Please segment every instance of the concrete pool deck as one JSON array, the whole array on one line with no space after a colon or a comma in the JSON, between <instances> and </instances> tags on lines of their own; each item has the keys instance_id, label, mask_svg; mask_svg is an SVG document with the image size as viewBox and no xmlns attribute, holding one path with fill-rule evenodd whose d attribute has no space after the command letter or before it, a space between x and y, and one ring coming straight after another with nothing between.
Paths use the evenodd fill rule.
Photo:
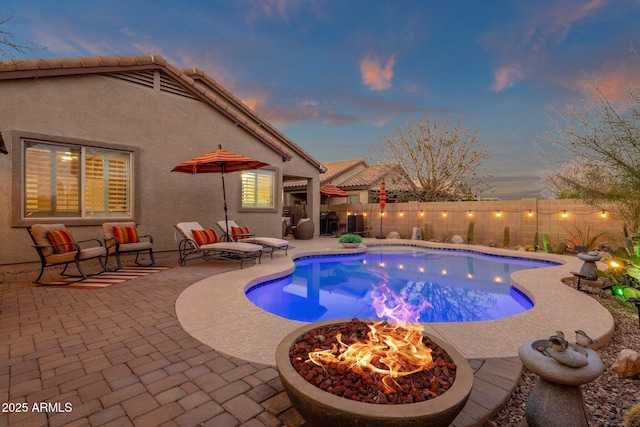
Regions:
<instances>
[{"instance_id":1,"label":"concrete pool deck","mask_svg":"<svg viewBox=\"0 0 640 427\"><path fill-rule=\"evenodd\" d=\"M569 340L573 340L574 331L581 328L603 345L613 336L614 322L609 312L592 298L562 283L560 279L572 276L571 271L579 271L583 261L574 256L525 252L479 246L446 244L446 247L507 256L517 256L558 262L562 265L515 272L511 277L512 283L535 303L533 308L521 314L497 320L460 323L425 323L425 332L442 339L453 345L468 359L517 358L519 346L526 341L548 337L558 330L563 331ZM253 285L290 274L294 267L293 260L301 256L323 254L357 252L340 247L335 238L316 238L309 240L293 240L287 256L276 255L273 259L266 259L259 265L206 278L186 288L176 301L176 313L181 326L189 334L203 343L229 355L255 363L275 366L275 352L277 345L287 334L306 323L282 318L254 306L245 296L245 291ZM419 241L365 239L365 244L410 244L428 247L439 247L443 245Z\"/></svg>"}]
</instances>

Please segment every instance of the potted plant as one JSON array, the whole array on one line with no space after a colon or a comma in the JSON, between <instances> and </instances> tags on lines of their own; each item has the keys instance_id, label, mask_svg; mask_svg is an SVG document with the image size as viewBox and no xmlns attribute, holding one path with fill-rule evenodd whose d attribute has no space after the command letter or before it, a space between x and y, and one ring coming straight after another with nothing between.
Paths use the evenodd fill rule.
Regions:
<instances>
[{"instance_id":1,"label":"potted plant","mask_svg":"<svg viewBox=\"0 0 640 427\"><path fill-rule=\"evenodd\" d=\"M344 234L339 238L339 242L343 247L348 248L356 248L361 244L363 240L361 236L356 234L346 233L348 234Z\"/></svg>"}]
</instances>

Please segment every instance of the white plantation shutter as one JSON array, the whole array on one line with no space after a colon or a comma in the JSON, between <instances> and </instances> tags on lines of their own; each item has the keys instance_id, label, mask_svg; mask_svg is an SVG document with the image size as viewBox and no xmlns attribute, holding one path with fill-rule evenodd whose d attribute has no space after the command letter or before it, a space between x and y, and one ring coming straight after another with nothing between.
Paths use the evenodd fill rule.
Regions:
<instances>
[{"instance_id":1,"label":"white plantation shutter","mask_svg":"<svg viewBox=\"0 0 640 427\"><path fill-rule=\"evenodd\" d=\"M131 152L79 147L71 147L32 141L25 141L24 217L114 217L131 218Z\"/></svg>"},{"instance_id":2,"label":"white plantation shutter","mask_svg":"<svg viewBox=\"0 0 640 427\"><path fill-rule=\"evenodd\" d=\"M265 170L251 170L242 173L242 207L266 207L270 208L274 207L274 188L273 190L274 175L273 171Z\"/></svg>"},{"instance_id":3,"label":"white plantation shutter","mask_svg":"<svg viewBox=\"0 0 640 427\"><path fill-rule=\"evenodd\" d=\"M69 147L51 146L35 142L31 142L25 145L24 209L26 217L75 216L79 215L79 186L80 180L78 167L80 151Z\"/></svg>"}]
</instances>

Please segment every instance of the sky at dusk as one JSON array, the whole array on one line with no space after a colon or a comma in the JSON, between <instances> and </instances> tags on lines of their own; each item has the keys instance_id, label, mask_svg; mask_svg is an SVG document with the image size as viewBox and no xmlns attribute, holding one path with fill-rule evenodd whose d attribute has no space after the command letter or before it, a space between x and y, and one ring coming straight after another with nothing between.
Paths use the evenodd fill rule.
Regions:
<instances>
[{"instance_id":1,"label":"sky at dusk","mask_svg":"<svg viewBox=\"0 0 640 427\"><path fill-rule=\"evenodd\" d=\"M200 68L321 162L358 158L369 160L381 137L427 115L479 130L481 139L492 151L486 164L493 174L493 191L482 195L509 199L539 196L540 170L553 168L560 157L550 154L544 137L551 129L553 110L582 101L584 84L594 83L613 101L621 100L628 86L640 87L640 59L633 53L640 50L640 0L545 0L541 1L487 0L418 1L332 0L227 0L172 1L158 0L49 1L3 0L0 4L0 18L15 17L1 28L14 34L13 42L47 47L16 58L159 54L178 68Z\"/></svg>"}]
</instances>

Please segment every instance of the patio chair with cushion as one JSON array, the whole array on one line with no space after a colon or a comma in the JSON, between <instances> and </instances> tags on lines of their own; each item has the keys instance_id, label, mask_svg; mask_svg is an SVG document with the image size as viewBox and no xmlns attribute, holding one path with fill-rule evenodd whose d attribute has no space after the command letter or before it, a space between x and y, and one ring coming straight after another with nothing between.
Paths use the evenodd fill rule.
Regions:
<instances>
[{"instance_id":1,"label":"patio chair with cushion","mask_svg":"<svg viewBox=\"0 0 640 427\"><path fill-rule=\"evenodd\" d=\"M272 259L273 257L273 252L277 250L284 250L286 255L288 250L289 242L283 239L271 237L265 237L255 236L247 226L240 226L233 220L222 220L217 222L217 225L228 239L237 242L246 242L258 244L269 250ZM229 233L226 228L226 221L228 223L231 233Z\"/></svg>"},{"instance_id":2,"label":"patio chair with cushion","mask_svg":"<svg viewBox=\"0 0 640 427\"><path fill-rule=\"evenodd\" d=\"M138 265L143 266L150 266L155 264L155 259L153 253L153 237L150 235L139 235L135 222L110 222L102 224L107 256L114 255L117 262L117 269L122 269L122 265L120 255L127 253L135 253L136 255L134 262ZM148 252L151 260L147 263L142 263L138 260L140 253Z\"/></svg>"},{"instance_id":3,"label":"patio chair with cushion","mask_svg":"<svg viewBox=\"0 0 640 427\"><path fill-rule=\"evenodd\" d=\"M263 247L252 243L240 242L224 242L220 240L216 231L212 228L206 230L197 222L183 222L175 225L176 230L179 232L182 238L179 244L179 261L180 265L184 265L188 259L201 258L207 260L212 258L230 260L236 260L240 261L241 269L245 260L257 260L260 264L263 251Z\"/></svg>"},{"instance_id":4,"label":"patio chair with cushion","mask_svg":"<svg viewBox=\"0 0 640 427\"><path fill-rule=\"evenodd\" d=\"M41 263L41 270L39 276L33 283L39 284L46 267L61 265L65 265L61 275L72 277L79 277L79 281L85 279L92 275L107 271L106 264L101 258L107 256L106 250L101 241L97 239L92 239L77 241L74 238L70 230L67 229L64 224L35 224L26 229L34 243L34 247L39 255ZM98 259L103 270L100 272L92 274L86 274L81 267L81 262L93 259ZM66 271L70 263L74 263L79 273L79 276L67 274ZM92 245L88 242L96 242L98 245Z\"/></svg>"}]
</instances>

